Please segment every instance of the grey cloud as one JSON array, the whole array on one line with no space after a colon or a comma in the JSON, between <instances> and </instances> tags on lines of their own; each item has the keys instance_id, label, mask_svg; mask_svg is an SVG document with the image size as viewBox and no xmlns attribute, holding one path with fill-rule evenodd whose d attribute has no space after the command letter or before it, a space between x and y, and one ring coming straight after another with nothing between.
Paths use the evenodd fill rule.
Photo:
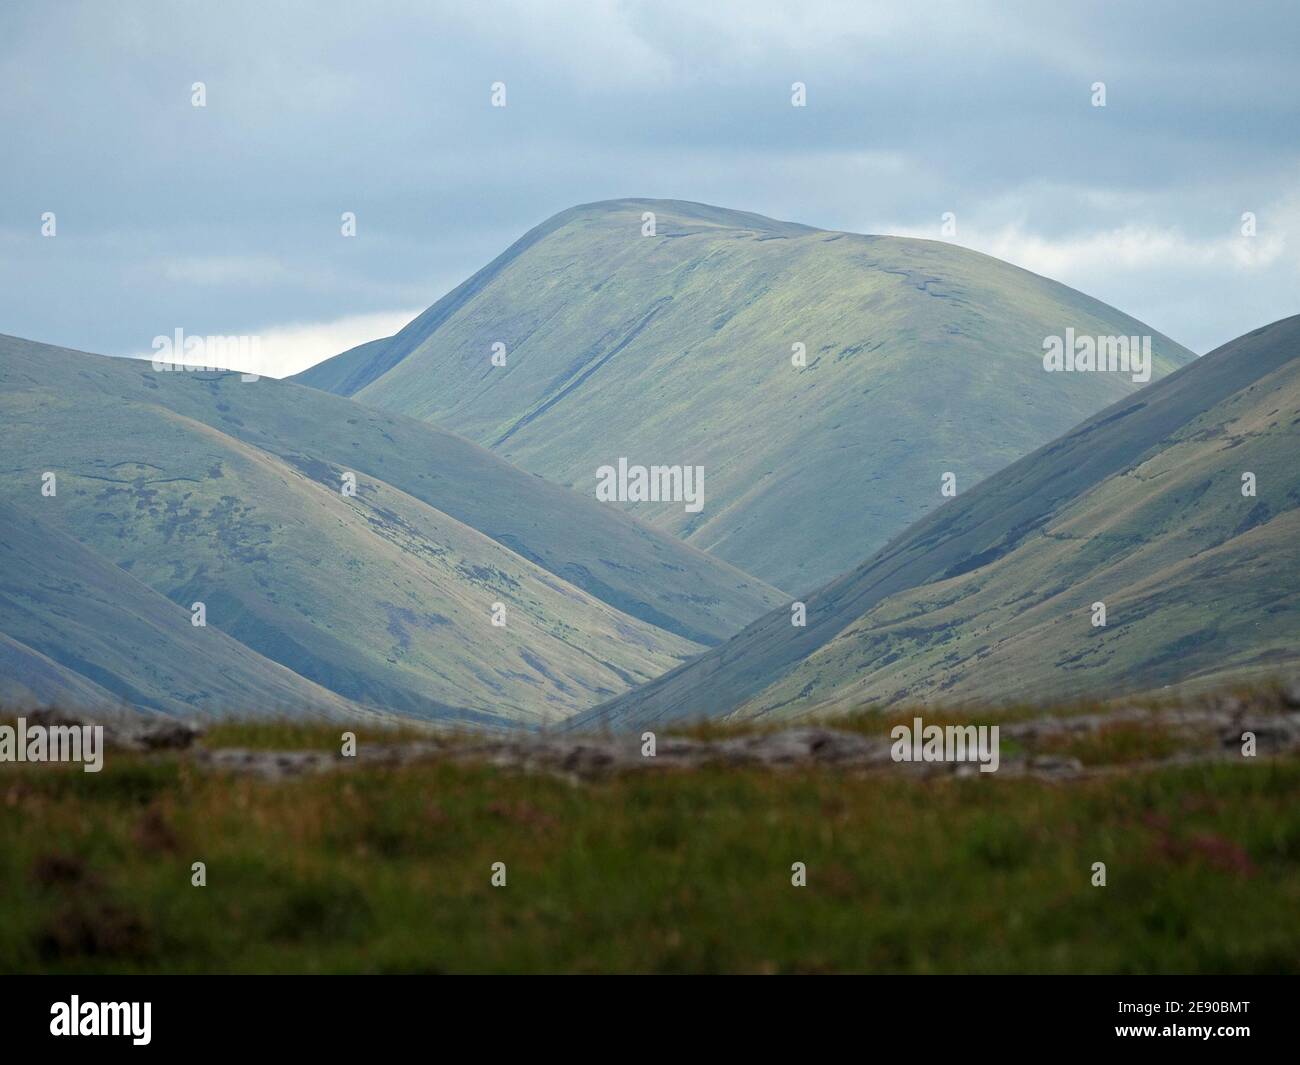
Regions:
<instances>
[{"instance_id":1,"label":"grey cloud","mask_svg":"<svg viewBox=\"0 0 1300 1065\"><path fill-rule=\"evenodd\" d=\"M1286 207L1300 176L1299 12L1294 6L1027 4L867 5L648 4L156 3L46 5L18 0L0 15L0 137L9 160L0 174L0 330L94 350L137 351L141 340L173 326L229 332L427 304L547 215L577 202L628 195L700 199L833 228L921 228L953 209L971 233L990 234L1014 225L1045 240L1072 242L1127 226L1177 231L1196 241L1218 240L1247 209L1289 236L1283 257L1266 269L1119 267L1107 277L1066 266L1062 275L1198 349L1295 310L1297 219ZM341 211L360 215L356 242L337 236ZM488 85L507 81L509 107L488 108ZM40 239L39 215L58 211L59 238ZM788 106L793 80L808 83L809 108ZM1092 80L1107 82L1108 108L1087 105ZM207 82L209 107L189 107L192 81Z\"/></svg>"}]
</instances>

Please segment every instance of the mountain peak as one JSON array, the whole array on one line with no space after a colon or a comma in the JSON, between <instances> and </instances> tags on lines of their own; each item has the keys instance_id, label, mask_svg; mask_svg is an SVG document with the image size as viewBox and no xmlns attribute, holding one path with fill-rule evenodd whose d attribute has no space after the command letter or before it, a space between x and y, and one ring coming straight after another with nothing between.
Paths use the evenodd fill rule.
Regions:
<instances>
[{"instance_id":1,"label":"mountain peak","mask_svg":"<svg viewBox=\"0 0 1300 1065\"><path fill-rule=\"evenodd\" d=\"M810 226L774 219L757 213L686 200L630 197L579 204L559 212L542 223L539 229L552 230L560 226L588 220L607 222L627 218L640 230L643 215L648 211L656 216L656 223L661 221L673 225L707 226L725 229L794 236L828 232Z\"/></svg>"},{"instance_id":2,"label":"mountain peak","mask_svg":"<svg viewBox=\"0 0 1300 1065\"><path fill-rule=\"evenodd\" d=\"M297 380L453 429L552 481L591 493L598 469L623 457L631 463L704 466L710 499L700 512L632 504L638 515L786 591L806 590L842 571L943 500L939 477L951 472L962 490L1141 385L1127 374L1045 374L1043 341L1070 331L1095 337L1146 335L1155 379L1194 357L1192 353L1121 312L1067 287L989 257L940 242L836 233L690 201L628 198L575 206L539 225L389 340L358 348L301 374Z\"/></svg>"}]
</instances>

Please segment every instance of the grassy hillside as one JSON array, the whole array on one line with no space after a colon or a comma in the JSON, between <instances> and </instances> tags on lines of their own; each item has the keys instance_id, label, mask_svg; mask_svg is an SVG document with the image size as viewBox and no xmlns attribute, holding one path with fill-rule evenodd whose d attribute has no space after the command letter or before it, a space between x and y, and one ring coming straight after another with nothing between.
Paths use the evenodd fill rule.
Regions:
<instances>
[{"instance_id":1,"label":"grassy hillside","mask_svg":"<svg viewBox=\"0 0 1300 1065\"><path fill-rule=\"evenodd\" d=\"M44 626L35 650L111 691L140 692L139 705L223 707L242 690L245 710L272 699L266 684L243 687L235 671L219 690L191 670L164 672L153 656L167 645L133 639L135 603L144 592L176 606L170 622L190 633L189 604L202 600L212 630L288 671L336 693L321 708L352 703L425 716L539 722L554 720L661 672L727 631L776 600L775 591L623 516L521 472L463 440L407 419L371 412L340 398L279 381L242 382L237 374L158 373L147 364L91 356L5 338L0 344L0 410L7 428L7 463L0 480L3 498L98 557L95 580L113 614L95 616L95 640L77 636L89 615L74 597L57 613L41 588L81 578L33 549L29 564L7 572L9 601L26 603L27 626L5 631L17 643ZM57 474L57 496L41 496L41 474ZM356 474L356 497L340 493L343 472ZM495 602L506 604L506 626L490 624ZM94 661L73 661L82 642L96 650ZM132 586L129 594L108 592L112 580ZM156 690L141 677L156 672Z\"/></svg>"},{"instance_id":2,"label":"grassy hillside","mask_svg":"<svg viewBox=\"0 0 1300 1065\"><path fill-rule=\"evenodd\" d=\"M1042 369L1042 340L1072 327L1082 335L1154 335L1155 378L1186 362L1192 354L1137 321L1081 293L986 256L940 242L828 232L723 209L678 201L624 200L575 207L541 225L391 339L361 346L300 375L299 380L455 430L553 481L593 495L598 467L626 456L631 463L703 465L705 509L692 515L679 504L628 504L637 515L790 592L806 591L843 572L940 502L940 477L952 471L961 491L1140 386L1119 373L1047 374ZM642 236L642 214L656 213L656 235ZM496 342L506 345L507 366L490 364ZM806 348L806 368L790 364L795 343Z\"/></svg>"},{"instance_id":3,"label":"grassy hillside","mask_svg":"<svg viewBox=\"0 0 1300 1065\"><path fill-rule=\"evenodd\" d=\"M33 514L0 501L0 699L8 706L58 706L68 710L99 708L120 703L143 709L182 715L222 707L269 714L340 716L360 711L358 706L251 650L217 629L199 629L190 624L191 613Z\"/></svg>"},{"instance_id":4,"label":"grassy hillside","mask_svg":"<svg viewBox=\"0 0 1300 1065\"><path fill-rule=\"evenodd\" d=\"M1300 316L1249 333L1097 416L926 517L857 569L808 597L806 629L791 626L789 610L774 611L720 648L575 722L575 727L609 721L624 724L728 714L785 717L871 703L1034 699L1151 689L1169 684L1268 675L1300 667ZM1242 496L1244 472L1256 474L1257 496ZM1092 626L1094 602L1106 604L1106 625Z\"/></svg>"},{"instance_id":5,"label":"grassy hillside","mask_svg":"<svg viewBox=\"0 0 1300 1065\"><path fill-rule=\"evenodd\" d=\"M154 373L148 364L110 360L0 335L0 389L54 388L70 393L91 388L96 395L132 400L144 398L280 458L336 489L339 483L330 466L370 475L470 526L578 588L632 616L701 644L718 643L784 597L775 589L592 498L560 489L454 434L408 418L373 411L342 399L271 380L251 384L226 374ZM178 380L203 382L183 388Z\"/></svg>"}]
</instances>

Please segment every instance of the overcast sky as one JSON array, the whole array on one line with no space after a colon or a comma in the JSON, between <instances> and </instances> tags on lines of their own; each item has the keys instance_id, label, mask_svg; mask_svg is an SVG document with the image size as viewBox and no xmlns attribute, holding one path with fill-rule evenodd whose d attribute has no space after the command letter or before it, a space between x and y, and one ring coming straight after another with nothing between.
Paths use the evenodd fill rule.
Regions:
<instances>
[{"instance_id":1,"label":"overcast sky","mask_svg":"<svg viewBox=\"0 0 1300 1065\"><path fill-rule=\"evenodd\" d=\"M263 337L264 372L292 372L362 340L390 333L547 216L576 203L626 196L688 198L833 229L939 237L944 212L957 215L956 240L1070 284L1114 305L1200 352L1300 308L1300 3L1051 4L750 2L353 2L52 3L5 0L0 9L0 332L109 354L147 353L156 334L255 334ZM357 213L357 237L340 236L342 212ZM491 84L506 83L507 107L491 107ZM807 107L790 106L794 81L807 84ZM191 85L206 83L207 107L191 106ZM43 213L55 212L56 237L41 236ZM1255 213L1257 235L1241 236L1243 212ZM1093 107L1093 82L1105 82L1106 107Z\"/></svg>"}]
</instances>

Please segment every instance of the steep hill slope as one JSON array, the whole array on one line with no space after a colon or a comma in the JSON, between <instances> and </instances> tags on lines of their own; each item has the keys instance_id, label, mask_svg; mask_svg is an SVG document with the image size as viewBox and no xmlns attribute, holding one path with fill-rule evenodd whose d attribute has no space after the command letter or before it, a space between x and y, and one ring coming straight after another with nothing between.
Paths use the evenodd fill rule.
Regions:
<instances>
[{"instance_id":1,"label":"steep hill slope","mask_svg":"<svg viewBox=\"0 0 1300 1065\"><path fill-rule=\"evenodd\" d=\"M624 725L735 713L745 717L796 716L819 710L904 701L939 702L1029 700L1147 690L1176 683L1259 677L1300 669L1300 317L1295 316L1243 336L1102 413L930 514L862 565L808 597L806 628L792 627L789 610L776 610L718 649L576 720L573 726ZM1243 495L1243 475L1254 474L1257 495ZM1105 604L1105 626L1094 626L1095 603Z\"/></svg>"},{"instance_id":2,"label":"steep hill slope","mask_svg":"<svg viewBox=\"0 0 1300 1065\"><path fill-rule=\"evenodd\" d=\"M204 602L208 623L253 651L336 693L335 701L425 716L548 722L657 674L776 602L774 590L609 508L542 482L449 433L284 382L243 382L237 374L156 371L147 363L110 359L0 337L0 414L6 426L7 463L0 475L0 493L173 604L187 627L191 602ZM122 660L95 666L131 688L140 668L127 641L119 639ZM62 579L58 566L19 573L22 580ZM41 497L41 474L57 473L57 495ZM494 602L506 606L506 625L490 624ZM355 497L340 492L345 472L355 475ZM190 684L172 700L187 701L196 689Z\"/></svg>"},{"instance_id":3,"label":"steep hill slope","mask_svg":"<svg viewBox=\"0 0 1300 1065\"><path fill-rule=\"evenodd\" d=\"M681 201L624 200L573 207L542 224L391 339L363 345L301 374L297 380L452 429L551 480L593 495L598 468L626 457L630 464L691 464L705 468L705 507L693 514L680 503L624 503L643 518L792 593L810 589L842 572L942 501L941 475L952 472L961 491L1141 386L1122 373L1044 373L1042 344L1048 335L1153 336L1153 380L1191 359L1192 353L1117 310L1057 283L961 247L930 241L831 232ZM795 344L804 345L806 366L791 365ZM642 235L645 213L655 214L654 235ZM496 344L504 345L505 366L490 361Z\"/></svg>"},{"instance_id":4,"label":"steep hill slope","mask_svg":"<svg viewBox=\"0 0 1300 1065\"><path fill-rule=\"evenodd\" d=\"M183 716L224 711L340 717L359 714L362 708L254 652L215 627L193 627L190 612L35 516L31 511L0 501L0 700L5 708L55 706L63 710L96 709L119 704Z\"/></svg>"}]
</instances>

